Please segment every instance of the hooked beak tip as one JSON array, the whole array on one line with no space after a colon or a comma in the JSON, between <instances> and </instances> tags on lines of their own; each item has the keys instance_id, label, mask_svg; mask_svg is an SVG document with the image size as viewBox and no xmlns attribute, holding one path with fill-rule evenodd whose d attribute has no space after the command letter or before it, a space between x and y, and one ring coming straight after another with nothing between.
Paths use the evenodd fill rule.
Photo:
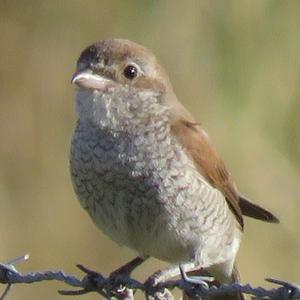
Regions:
<instances>
[{"instance_id":1,"label":"hooked beak tip","mask_svg":"<svg viewBox=\"0 0 300 300\"><path fill-rule=\"evenodd\" d=\"M99 90L104 90L110 86L112 85L112 80L106 78L100 75L94 74L87 70L88 71L76 71L71 80L71 83L74 84L78 85L78 86L86 89Z\"/></svg>"},{"instance_id":2,"label":"hooked beak tip","mask_svg":"<svg viewBox=\"0 0 300 300\"><path fill-rule=\"evenodd\" d=\"M71 84L76 84L78 81L79 80L84 77L82 75L84 74L81 72L75 72L71 79Z\"/></svg>"}]
</instances>

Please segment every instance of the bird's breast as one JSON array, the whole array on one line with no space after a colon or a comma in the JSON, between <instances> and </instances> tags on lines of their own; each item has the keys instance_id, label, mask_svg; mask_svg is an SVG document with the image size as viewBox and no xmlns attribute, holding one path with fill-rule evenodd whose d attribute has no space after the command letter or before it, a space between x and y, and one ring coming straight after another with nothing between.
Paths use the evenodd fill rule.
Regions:
<instances>
[{"instance_id":1,"label":"bird's breast","mask_svg":"<svg viewBox=\"0 0 300 300\"><path fill-rule=\"evenodd\" d=\"M182 148L165 127L158 127L153 130L141 130L133 134L126 132L112 132L94 127L87 123L79 122L72 140L70 159L70 165L73 184L81 204L88 212L98 227L115 241L134 249L141 253L153 256L168 261L182 261L197 257L207 262L219 259L224 259L225 253L220 253L219 248L229 247L233 243L235 226L234 219L221 193L209 185L195 167Z\"/></svg>"}]
</instances>

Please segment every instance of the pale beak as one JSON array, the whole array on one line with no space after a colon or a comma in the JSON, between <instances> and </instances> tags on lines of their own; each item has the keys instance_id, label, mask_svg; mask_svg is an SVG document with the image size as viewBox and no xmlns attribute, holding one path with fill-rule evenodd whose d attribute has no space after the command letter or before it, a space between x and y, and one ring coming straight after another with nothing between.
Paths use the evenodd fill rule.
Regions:
<instances>
[{"instance_id":1,"label":"pale beak","mask_svg":"<svg viewBox=\"0 0 300 300\"><path fill-rule=\"evenodd\" d=\"M74 74L71 80L71 83L87 89L92 89L103 90L112 85L112 80L110 80L99 75L93 73L89 70L85 70L83 71L79 71Z\"/></svg>"}]
</instances>

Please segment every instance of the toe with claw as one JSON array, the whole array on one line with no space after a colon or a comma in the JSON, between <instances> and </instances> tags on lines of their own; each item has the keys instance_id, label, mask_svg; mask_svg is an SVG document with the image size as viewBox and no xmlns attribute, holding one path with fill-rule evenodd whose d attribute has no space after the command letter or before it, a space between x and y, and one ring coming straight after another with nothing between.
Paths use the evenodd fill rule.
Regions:
<instances>
[{"instance_id":1,"label":"toe with claw","mask_svg":"<svg viewBox=\"0 0 300 300\"><path fill-rule=\"evenodd\" d=\"M146 297L147 300L173 300L174 298L170 291L165 287L167 282L166 283L167 279L163 271L160 270L152 275L145 281L144 286L145 293Z\"/></svg>"}]
</instances>

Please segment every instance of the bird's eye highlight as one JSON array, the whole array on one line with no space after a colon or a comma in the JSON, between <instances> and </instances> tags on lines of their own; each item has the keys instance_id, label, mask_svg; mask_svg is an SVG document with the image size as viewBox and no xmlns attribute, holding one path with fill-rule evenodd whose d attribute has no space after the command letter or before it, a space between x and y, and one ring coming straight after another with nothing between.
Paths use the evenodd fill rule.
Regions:
<instances>
[{"instance_id":1,"label":"bird's eye highlight","mask_svg":"<svg viewBox=\"0 0 300 300\"><path fill-rule=\"evenodd\" d=\"M127 79L132 80L137 77L138 73L138 68L136 66L132 65L128 65L124 68L123 73L123 74Z\"/></svg>"}]
</instances>

